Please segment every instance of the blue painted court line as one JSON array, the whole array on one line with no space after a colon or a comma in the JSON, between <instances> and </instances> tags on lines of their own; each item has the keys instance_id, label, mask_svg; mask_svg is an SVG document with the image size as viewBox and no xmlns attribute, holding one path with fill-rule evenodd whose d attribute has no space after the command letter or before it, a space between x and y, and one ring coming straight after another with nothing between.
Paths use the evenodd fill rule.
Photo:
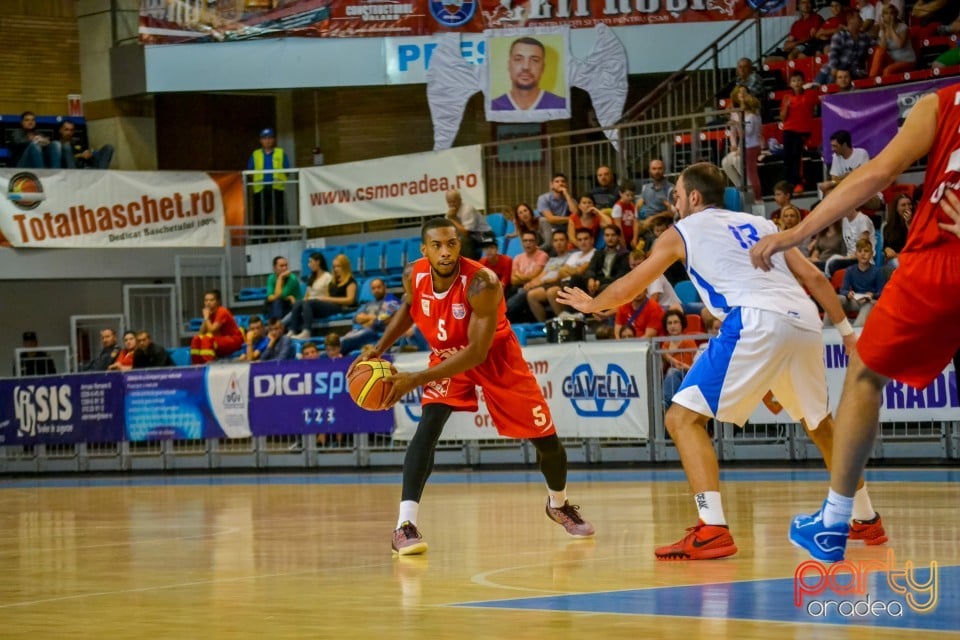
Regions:
<instances>
[{"instance_id":1,"label":"blue painted court line","mask_svg":"<svg viewBox=\"0 0 960 640\"><path fill-rule=\"evenodd\" d=\"M837 595L831 592L803 598L801 608L794 605L794 578L784 578L675 587L667 587L479 602L460 603L450 606L479 608L571 612L728 619L763 622L770 621L804 624L826 624L960 632L960 566L940 567L936 606L928 613L918 613L908 606L904 597L896 593L888 586L886 573L870 573L866 595ZM916 579L921 584L929 580L929 566L917 567ZM856 608L855 602L866 602L867 593L874 613L867 613L863 604ZM929 603L932 598L925 594L917 593L917 602L921 605ZM821 615L823 600L833 600L827 607L827 616ZM850 614L858 609L867 615ZM897 560L898 569L903 567L902 560ZM729 559L714 562L736 562ZM874 604L882 600L885 605Z\"/></svg>"},{"instance_id":2,"label":"blue painted court line","mask_svg":"<svg viewBox=\"0 0 960 640\"><path fill-rule=\"evenodd\" d=\"M396 472L294 473L279 473L249 474L98 476L57 477L49 478L43 476L0 479L0 489L168 486L279 485L398 485L402 476ZM570 471L568 480L573 484L613 482L686 482L682 470L666 470L624 470ZM826 485L829 477L825 470L809 469L738 469L721 471L721 480L725 482L817 482ZM543 477L536 471L467 471L463 472L438 472L431 475L430 484L494 484L539 483ZM871 482L898 482L945 483L960 482L960 470L945 468L922 468L918 469L884 469L868 470L867 479Z\"/></svg>"}]
</instances>

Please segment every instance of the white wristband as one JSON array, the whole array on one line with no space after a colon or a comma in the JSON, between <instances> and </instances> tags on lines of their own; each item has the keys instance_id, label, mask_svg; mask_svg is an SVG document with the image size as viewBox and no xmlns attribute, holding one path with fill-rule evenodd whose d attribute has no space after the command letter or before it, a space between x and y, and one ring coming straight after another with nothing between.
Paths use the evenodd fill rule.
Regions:
<instances>
[{"instance_id":1,"label":"white wristband","mask_svg":"<svg viewBox=\"0 0 960 640\"><path fill-rule=\"evenodd\" d=\"M838 323L835 325L837 329L842 337L846 337L853 334L854 330L848 319L844 318L842 322Z\"/></svg>"}]
</instances>

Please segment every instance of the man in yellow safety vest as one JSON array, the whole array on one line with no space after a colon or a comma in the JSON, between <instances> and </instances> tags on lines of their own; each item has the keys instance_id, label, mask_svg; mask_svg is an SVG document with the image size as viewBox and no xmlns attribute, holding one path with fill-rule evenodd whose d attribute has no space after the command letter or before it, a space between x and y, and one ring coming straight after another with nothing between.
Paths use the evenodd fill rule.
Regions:
<instances>
[{"instance_id":1,"label":"man in yellow safety vest","mask_svg":"<svg viewBox=\"0 0 960 640\"><path fill-rule=\"evenodd\" d=\"M282 170L290 168L289 162L282 148L276 147L275 131L271 128L265 128L260 133L259 139L261 147L253 152L248 162L247 170L258 172L251 175L251 188L249 194L252 199L252 218L249 222L254 226L275 225L286 225L284 206L284 193L287 176Z\"/></svg>"}]
</instances>

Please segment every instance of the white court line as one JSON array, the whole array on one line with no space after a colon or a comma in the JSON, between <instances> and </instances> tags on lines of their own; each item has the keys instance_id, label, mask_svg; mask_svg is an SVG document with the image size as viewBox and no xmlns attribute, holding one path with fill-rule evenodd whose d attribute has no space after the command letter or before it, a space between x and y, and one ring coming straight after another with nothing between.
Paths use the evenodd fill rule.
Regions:
<instances>
[{"instance_id":1,"label":"white court line","mask_svg":"<svg viewBox=\"0 0 960 640\"><path fill-rule=\"evenodd\" d=\"M242 530L238 527L231 527L218 532L213 532L187 536L160 537L141 540L113 542L109 543L74 546L69 546L70 550L82 550L111 547L119 547L161 543L169 541L198 539L214 537L232 534ZM31 553L38 552L53 552L64 551L64 546L47 548L30 548ZM0 556L9 555L18 555L22 553L22 549L4 550L0 549ZM123 533L122 529L113 529L118 533ZM14 540L12 537L6 540Z\"/></svg>"}]
</instances>

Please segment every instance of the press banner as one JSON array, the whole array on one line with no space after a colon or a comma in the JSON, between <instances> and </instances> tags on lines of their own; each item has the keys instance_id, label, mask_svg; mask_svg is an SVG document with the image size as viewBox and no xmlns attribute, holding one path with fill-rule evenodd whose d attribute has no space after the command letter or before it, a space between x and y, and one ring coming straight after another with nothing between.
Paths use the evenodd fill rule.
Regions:
<instances>
[{"instance_id":1,"label":"press banner","mask_svg":"<svg viewBox=\"0 0 960 640\"><path fill-rule=\"evenodd\" d=\"M123 439L123 377L118 374L87 374L89 375L56 376L0 380L0 445L7 446L46 444L51 445L63 444L116 442Z\"/></svg>"},{"instance_id":2,"label":"press banner","mask_svg":"<svg viewBox=\"0 0 960 640\"><path fill-rule=\"evenodd\" d=\"M445 191L459 189L464 202L485 210L485 192L482 174L482 158L480 144L439 151L388 157L379 159L300 169L300 219L302 226L319 227L382 219L438 215L446 212Z\"/></svg>"},{"instance_id":3,"label":"press banner","mask_svg":"<svg viewBox=\"0 0 960 640\"><path fill-rule=\"evenodd\" d=\"M250 402L250 423L256 435L270 435L316 433L389 433L393 427L393 417L390 411L371 412L358 407L350 397L345 377L352 360L344 358L335 360L292 361L255 363L251 365L249 398Z\"/></svg>"},{"instance_id":4,"label":"press banner","mask_svg":"<svg viewBox=\"0 0 960 640\"><path fill-rule=\"evenodd\" d=\"M96 171L92 170L55 171L0 169L0 185L4 190L4 196L0 201L0 231L8 244L18 248L56 248L215 247L224 246L224 226L243 224L243 189L240 173Z\"/></svg>"},{"instance_id":5,"label":"press banner","mask_svg":"<svg viewBox=\"0 0 960 640\"><path fill-rule=\"evenodd\" d=\"M478 33L490 29L542 26L565 26L573 28L591 28L601 23L611 26L621 26L719 21L736 21L752 16L757 7L763 7L767 14L781 11L788 0L532 0L528 2L513 2L502 0L460 0L453 2L429 0L288 0L282 3L261 3L262 7L239 9L236 2L206 2L202 0L180 0L176 2L141 0L139 31L142 44L164 44L194 42L232 42L251 39L289 37L377 37L423 35L454 31Z\"/></svg>"},{"instance_id":6,"label":"press banner","mask_svg":"<svg viewBox=\"0 0 960 640\"><path fill-rule=\"evenodd\" d=\"M880 411L880 421L884 423L895 422L924 422L956 420L959 408L956 374L951 363L926 389L918 390L895 381L888 382L883 392L883 401ZM824 355L826 367L830 410L835 415L846 373L848 360L839 336L835 329L824 329ZM789 423L792 419L776 405L761 404L750 418L750 422L758 424Z\"/></svg>"},{"instance_id":7,"label":"press banner","mask_svg":"<svg viewBox=\"0 0 960 640\"><path fill-rule=\"evenodd\" d=\"M822 98L822 121L823 141L828 142L832 134L839 130L850 131L853 146L865 148L871 158L876 157L896 135L910 111L920 98L945 86L958 83L956 78L933 79L890 87L830 94ZM823 144L824 162L832 163L832 152L829 144Z\"/></svg>"},{"instance_id":8,"label":"press banner","mask_svg":"<svg viewBox=\"0 0 960 640\"><path fill-rule=\"evenodd\" d=\"M646 342L637 341L626 345L621 342L584 342L524 347L523 352L527 365L537 378L550 409L559 436L590 438L615 437L646 440L650 430L648 410L649 400L646 364L649 348ZM482 440L499 438L481 391L478 387L479 409L476 413L454 412L440 436L444 440ZM406 396L394 409L395 426L394 439L409 440L415 431L421 415L421 390L417 389ZM425 368L428 362L427 354L399 354L394 361L399 371L413 371Z\"/></svg>"}]
</instances>

